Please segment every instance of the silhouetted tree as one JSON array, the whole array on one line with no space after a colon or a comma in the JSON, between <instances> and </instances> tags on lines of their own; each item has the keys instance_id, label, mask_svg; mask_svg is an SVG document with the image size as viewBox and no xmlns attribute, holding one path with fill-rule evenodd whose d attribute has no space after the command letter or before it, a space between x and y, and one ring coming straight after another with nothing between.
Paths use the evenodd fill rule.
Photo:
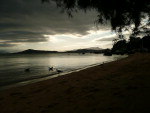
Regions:
<instances>
[{"instance_id":1,"label":"silhouetted tree","mask_svg":"<svg viewBox=\"0 0 150 113\"><path fill-rule=\"evenodd\" d=\"M119 41L113 45L112 52L113 53L118 54L122 54L127 53L127 44L126 40L121 40Z\"/></svg>"},{"instance_id":2,"label":"silhouetted tree","mask_svg":"<svg viewBox=\"0 0 150 113\"><path fill-rule=\"evenodd\" d=\"M150 52L150 35L146 35L148 36L144 36L143 38L131 36L128 42L125 40L121 40L117 42L113 45L112 52L112 53L119 54L131 53L140 52Z\"/></svg>"},{"instance_id":3,"label":"silhouetted tree","mask_svg":"<svg viewBox=\"0 0 150 113\"><path fill-rule=\"evenodd\" d=\"M130 38L128 44L128 50L136 50L142 48L142 42L140 38L138 37L130 36Z\"/></svg>"},{"instance_id":4,"label":"silhouetted tree","mask_svg":"<svg viewBox=\"0 0 150 113\"><path fill-rule=\"evenodd\" d=\"M97 18L98 16L97 23L102 23L102 24L108 21L110 21L112 28L112 30L114 30L118 32L122 32L124 30L132 29L133 33L137 34L140 33L142 19L147 18L146 22L145 22L146 24L144 28L148 28L147 26L149 25L150 21L150 0L51 0L51 1L55 1L57 4L57 6L62 8L71 16L72 12L74 11L81 10L79 9L86 11L92 9L96 10L98 13ZM46 2L50 0L43 0L41 1ZM133 28L131 27L134 26ZM149 32L149 29L148 30Z\"/></svg>"},{"instance_id":5,"label":"silhouetted tree","mask_svg":"<svg viewBox=\"0 0 150 113\"><path fill-rule=\"evenodd\" d=\"M142 43L143 45L142 44L143 48L149 49L148 50L150 53L150 35L143 37L142 39Z\"/></svg>"}]
</instances>

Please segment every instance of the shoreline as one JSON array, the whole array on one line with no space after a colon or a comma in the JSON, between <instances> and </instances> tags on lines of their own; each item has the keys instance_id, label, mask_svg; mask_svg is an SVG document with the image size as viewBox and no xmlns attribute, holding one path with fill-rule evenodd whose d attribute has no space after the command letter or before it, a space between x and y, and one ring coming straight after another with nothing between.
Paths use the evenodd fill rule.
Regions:
<instances>
[{"instance_id":1,"label":"shoreline","mask_svg":"<svg viewBox=\"0 0 150 113\"><path fill-rule=\"evenodd\" d=\"M146 113L150 112L149 106L150 98L150 83L149 85L150 77L150 69L149 71L150 63L150 54L143 54L137 53L126 58L108 63L103 64L105 65L97 66L93 67L76 72L68 74L65 76L60 76L52 79L41 81L36 83L30 84L23 86L11 88L0 92L0 107L2 113L82 113L101 113L99 112L106 113Z\"/></svg>"},{"instance_id":2,"label":"shoreline","mask_svg":"<svg viewBox=\"0 0 150 113\"><path fill-rule=\"evenodd\" d=\"M31 79L20 81L19 82L8 85L7 85L0 87L0 91L6 90L10 88L18 87L23 86L30 84L36 83L42 81L52 79L60 76L64 76L72 73L77 72L90 68L104 64L112 62L119 60L121 60L128 57L128 56L125 55L124 57L118 58L114 60L110 61L106 61L102 63L93 64L80 68L65 72L59 73L49 74L51 75L47 74L49 75L43 75L43 76Z\"/></svg>"}]
</instances>

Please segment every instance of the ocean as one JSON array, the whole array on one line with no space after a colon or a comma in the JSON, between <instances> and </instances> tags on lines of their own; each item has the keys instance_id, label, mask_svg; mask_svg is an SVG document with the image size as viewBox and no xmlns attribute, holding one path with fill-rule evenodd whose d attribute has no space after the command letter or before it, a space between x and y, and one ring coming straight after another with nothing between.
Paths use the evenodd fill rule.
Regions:
<instances>
[{"instance_id":1,"label":"ocean","mask_svg":"<svg viewBox=\"0 0 150 113\"><path fill-rule=\"evenodd\" d=\"M100 64L105 62L109 62L122 58L127 57L124 55L117 55L107 56L103 56L103 54L91 54L85 53L87 54L69 53L58 53L54 54L20 54L4 55L0 55L0 88L18 83L23 83L26 81L38 79L50 76L54 76L54 75L58 74L57 69L62 71L62 73L66 73L72 71L84 68L90 66ZM49 67L53 67L54 69L53 71L49 71ZM25 71L28 67L30 70L29 72Z\"/></svg>"}]
</instances>

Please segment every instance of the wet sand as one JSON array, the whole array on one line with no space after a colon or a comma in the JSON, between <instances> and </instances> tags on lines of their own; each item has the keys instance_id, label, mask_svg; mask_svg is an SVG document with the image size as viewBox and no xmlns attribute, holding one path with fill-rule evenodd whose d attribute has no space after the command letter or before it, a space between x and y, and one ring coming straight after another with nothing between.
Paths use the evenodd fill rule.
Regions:
<instances>
[{"instance_id":1,"label":"wet sand","mask_svg":"<svg viewBox=\"0 0 150 113\"><path fill-rule=\"evenodd\" d=\"M127 58L120 60L86 69L81 71L72 73L64 76L60 76L56 78L22 86L1 91L0 94L0 113L149 113L150 111L149 106L150 108L150 54L144 54L136 53L138 54L131 55Z\"/></svg>"}]
</instances>

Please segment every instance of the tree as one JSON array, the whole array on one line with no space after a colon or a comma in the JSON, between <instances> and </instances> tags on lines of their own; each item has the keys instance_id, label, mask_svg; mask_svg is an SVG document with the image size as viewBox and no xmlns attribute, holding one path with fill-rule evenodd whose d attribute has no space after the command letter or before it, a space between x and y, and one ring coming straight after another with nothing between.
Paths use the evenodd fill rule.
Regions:
<instances>
[{"instance_id":1,"label":"tree","mask_svg":"<svg viewBox=\"0 0 150 113\"><path fill-rule=\"evenodd\" d=\"M142 40L143 44L143 48L147 48L149 51L150 53L150 35L143 37Z\"/></svg>"},{"instance_id":2,"label":"tree","mask_svg":"<svg viewBox=\"0 0 150 113\"><path fill-rule=\"evenodd\" d=\"M112 30L114 30L121 33L122 31L131 29L134 34L136 34L140 33L141 27L141 25L143 30L143 28L142 23L141 23L144 18L147 18L146 23L144 28L149 28L146 26L149 26L150 22L150 0L51 0L56 2L57 6L62 8L67 12L69 16L72 16L72 12L74 11L83 10L86 12L88 10L93 9L97 11L98 13L97 18L98 16L97 22L102 24L108 21L110 21L112 28ZM42 0L42 2L48 2L49 0ZM148 30L149 32L149 29Z\"/></svg>"},{"instance_id":3,"label":"tree","mask_svg":"<svg viewBox=\"0 0 150 113\"><path fill-rule=\"evenodd\" d=\"M128 44L128 50L133 50L142 49L142 42L140 38L138 37L130 36Z\"/></svg>"},{"instance_id":4,"label":"tree","mask_svg":"<svg viewBox=\"0 0 150 113\"><path fill-rule=\"evenodd\" d=\"M127 44L126 40L119 40L118 42L114 44L112 49L112 53L119 54L123 54L127 53Z\"/></svg>"},{"instance_id":5,"label":"tree","mask_svg":"<svg viewBox=\"0 0 150 113\"><path fill-rule=\"evenodd\" d=\"M123 54L127 53L131 54L129 53L140 52L150 52L150 35L146 35L148 36L144 36L143 38L131 36L130 37L128 42L125 40L120 40L118 41L114 44L112 49L112 53L119 54Z\"/></svg>"}]
</instances>

